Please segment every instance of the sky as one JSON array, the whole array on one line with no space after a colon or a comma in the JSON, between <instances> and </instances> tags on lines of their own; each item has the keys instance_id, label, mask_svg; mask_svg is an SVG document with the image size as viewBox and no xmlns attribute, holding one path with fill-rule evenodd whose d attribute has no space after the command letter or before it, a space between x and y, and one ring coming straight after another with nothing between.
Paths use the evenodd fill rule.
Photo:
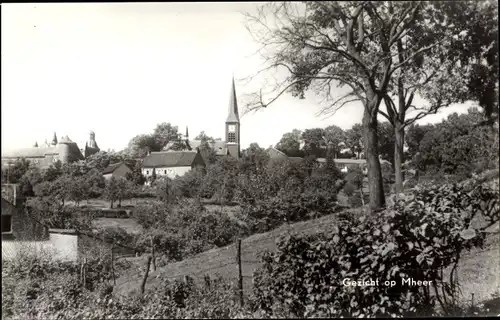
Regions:
<instances>
[{"instance_id":1,"label":"sky","mask_svg":"<svg viewBox=\"0 0 500 320\"><path fill-rule=\"evenodd\" d=\"M46 140L50 141L55 131L59 137L66 135L81 147L88 139L90 130L95 131L96 141L102 150L122 150L135 135L152 132L157 123L168 122L179 127L182 133L188 125L191 139L203 130L209 136L224 139L232 77L236 77L236 90L242 115L243 103L240 98L256 89L256 83L250 84L239 80L254 74L263 64L253 53L259 48L245 27L242 12L255 12L255 8L263 3L74 3L2 4L1 17L1 110L2 150L30 147L36 142L40 145ZM321 107L318 99L309 93L303 101L286 94L268 108L241 116L241 143L243 148L256 141L262 148L276 144L284 133L297 129L324 127L334 124L346 130L362 119L362 106L358 104L343 108L329 118L316 116ZM468 105L454 105L437 114L426 117L420 123L437 122L454 112L466 112Z\"/></svg>"}]
</instances>

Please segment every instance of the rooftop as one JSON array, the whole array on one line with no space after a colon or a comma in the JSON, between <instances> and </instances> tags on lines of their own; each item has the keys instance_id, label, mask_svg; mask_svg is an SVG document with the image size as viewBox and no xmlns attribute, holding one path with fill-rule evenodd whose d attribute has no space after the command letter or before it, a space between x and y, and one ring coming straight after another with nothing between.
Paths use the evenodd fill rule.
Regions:
<instances>
[{"instance_id":1,"label":"rooftop","mask_svg":"<svg viewBox=\"0 0 500 320\"><path fill-rule=\"evenodd\" d=\"M147 168L166 167L172 167L191 166L193 163L198 153L194 151L170 151L166 152L153 152L144 159L143 163L143 167Z\"/></svg>"}]
</instances>

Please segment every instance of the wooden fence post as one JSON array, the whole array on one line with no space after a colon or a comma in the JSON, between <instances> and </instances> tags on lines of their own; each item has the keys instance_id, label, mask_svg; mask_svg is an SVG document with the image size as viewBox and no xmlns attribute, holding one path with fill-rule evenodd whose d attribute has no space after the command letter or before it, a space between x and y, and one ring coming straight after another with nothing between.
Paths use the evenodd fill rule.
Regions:
<instances>
[{"instance_id":1,"label":"wooden fence post","mask_svg":"<svg viewBox=\"0 0 500 320\"><path fill-rule=\"evenodd\" d=\"M211 279L210 280L210 275L208 274L207 273L204 277L205 287L208 289L210 289Z\"/></svg>"},{"instance_id":2,"label":"wooden fence post","mask_svg":"<svg viewBox=\"0 0 500 320\"><path fill-rule=\"evenodd\" d=\"M149 271L151 263L152 258L153 257L149 256L147 262L146 272L145 272L143 280L141 286L141 294L144 294L145 289L145 285L149 274Z\"/></svg>"},{"instance_id":3,"label":"wooden fence post","mask_svg":"<svg viewBox=\"0 0 500 320\"><path fill-rule=\"evenodd\" d=\"M87 258L84 258L83 262L82 263L81 270L81 274L82 288L85 288L86 284L86 268Z\"/></svg>"},{"instance_id":4,"label":"wooden fence post","mask_svg":"<svg viewBox=\"0 0 500 320\"><path fill-rule=\"evenodd\" d=\"M156 271L156 264L155 253L153 237L152 235L150 238L152 254L153 270L154 271Z\"/></svg>"},{"instance_id":5,"label":"wooden fence post","mask_svg":"<svg viewBox=\"0 0 500 320\"><path fill-rule=\"evenodd\" d=\"M243 283L242 270L241 251L241 239L237 239L237 254L238 274L238 287L240 304L243 308L244 303L243 296Z\"/></svg>"},{"instance_id":6,"label":"wooden fence post","mask_svg":"<svg viewBox=\"0 0 500 320\"><path fill-rule=\"evenodd\" d=\"M114 267L114 241L113 241L111 249L111 269L114 285L116 285L116 279Z\"/></svg>"}]
</instances>

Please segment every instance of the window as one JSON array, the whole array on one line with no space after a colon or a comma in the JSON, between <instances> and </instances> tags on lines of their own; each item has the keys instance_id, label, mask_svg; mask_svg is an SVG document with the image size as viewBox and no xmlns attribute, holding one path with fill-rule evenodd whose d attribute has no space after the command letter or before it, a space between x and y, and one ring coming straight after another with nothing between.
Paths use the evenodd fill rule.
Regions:
<instances>
[{"instance_id":1,"label":"window","mask_svg":"<svg viewBox=\"0 0 500 320\"><path fill-rule=\"evenodd\" d=\"M167 170L164 170L164 174L167 174Z\"/></svg>"},{"instance_id":2,"label":"window","mask_svg":"<svg viewBox=\"0 0 500 320\"><path fill-rule=\"evenodd\" d=\"M8 233L12 232L11 225L12 216L10 215L2 215L1 218L1 232L4 233Z\"/></svg>"},{"instance_id":3,"label":"window","mask_svg":"<svg viewBox=\"0 0 500 320\"><path fill-rule=\"evenodd\" d=\"M146 170L146 175L149 175L149 170Z\"/></svg>"},{"instance_id":4,"label":"window","mask_svg":"<svg viewBox=\"0 0 500 320\"><path fill-rule=\"evenodd\" d=\"M230 132L229 134L228 132L228 142L233 143L237 142L236 141L236 137L234 132Z\"/></svg>"}]
</instances>

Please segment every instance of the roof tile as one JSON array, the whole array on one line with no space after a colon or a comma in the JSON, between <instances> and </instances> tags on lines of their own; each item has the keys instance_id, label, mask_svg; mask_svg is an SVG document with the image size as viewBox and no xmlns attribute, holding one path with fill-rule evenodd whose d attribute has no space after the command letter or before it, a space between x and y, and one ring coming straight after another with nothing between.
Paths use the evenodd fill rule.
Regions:
<instances>
[{"instance_id":1,"label":"roof tile","mask_svg":"<svg viewBox=\"0 0 500 320\"><path fill-rule=\"evenodd\" d=\"M191 166L196 158L197 152L187 151L171 151L167 152L153 152L144 159L143 163L143 167L147 168L166 167L170 167Z\"/></svg>"}]
</instances>

